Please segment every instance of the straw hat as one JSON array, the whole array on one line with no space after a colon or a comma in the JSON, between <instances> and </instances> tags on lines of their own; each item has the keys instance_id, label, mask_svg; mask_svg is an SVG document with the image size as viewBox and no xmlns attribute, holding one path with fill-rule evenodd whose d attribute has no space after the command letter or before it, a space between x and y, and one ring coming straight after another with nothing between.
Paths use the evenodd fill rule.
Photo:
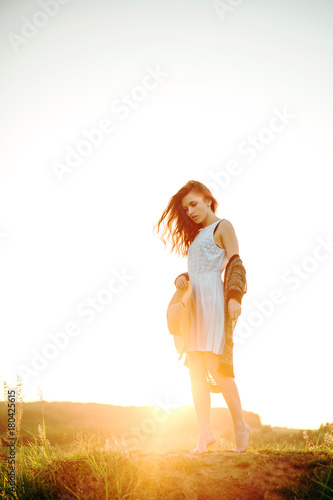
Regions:
<instances>
[{"instance_id":1,"label":"straw hat","mask_svg":"<svg viewBox=\"0 0 333 500\"><path fill-rule=\"evenodd\" d=\"M191 303L192 287L190 281L187 281L188 285L186 290L177 289L172 298L168 306L167 311L167 322L169 331L172 335L181 337L185 340L186 336L189 334L190 326L190 307Z\"/></svg>"}]
</instances>

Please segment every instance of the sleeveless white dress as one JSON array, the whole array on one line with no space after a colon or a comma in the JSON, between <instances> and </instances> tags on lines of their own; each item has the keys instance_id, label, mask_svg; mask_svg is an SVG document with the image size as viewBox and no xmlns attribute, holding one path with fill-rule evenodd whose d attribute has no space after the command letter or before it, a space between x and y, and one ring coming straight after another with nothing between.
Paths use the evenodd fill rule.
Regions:
<instances>
[{"instance_id":1,"label":"sleeveless white dress","mask_svg":"<svg viewBox=\"0 0 333 500\"><path fill-rule=\"evenodd\" d=\"M226 251L217 246L214 240L214 231L221 219L201 229L192 243L188 251L188 271L189 277L192 287L192 297L190 313L190 331L184 345L184 353L191 351L210 351L216 354L222 354L225 342L224 323L224 298L223 283L221 275L224 269L228 259L226 255Z\"/></svg>"}]
</instances>

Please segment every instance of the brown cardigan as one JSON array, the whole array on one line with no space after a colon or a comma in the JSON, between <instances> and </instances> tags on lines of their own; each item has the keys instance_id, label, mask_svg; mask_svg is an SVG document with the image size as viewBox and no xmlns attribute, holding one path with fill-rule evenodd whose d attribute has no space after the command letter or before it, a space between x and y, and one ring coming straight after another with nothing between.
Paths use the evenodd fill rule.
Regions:
<instances>
[{"instance_id":1,"label":"brown cardigan","mask_svg":"<svg viewBox=\"0 0 333 500\"><path fill-rule=\"evenodd\" d=\"M241 304L243 296L247 291L246 271L242 262L238 254L234 254L228 261L224 273L224 321L225 337L226 339L223 351L221 355L220 365L218 371L226 376L234 377L233 364L233 332L237 322L237 320L232 321L229 314L228 305L230 298L234 298ZM206 376L208 384L209 384L210 392L215 393L221 392L216 382L208 370L207 371ZM189 368L188 356L186 354L184 365ZM188 273L183 273L184 276L189 280L189 276ZM184 353L181 350L179 359L181 359Z\"/></svg>"}]
</instances>

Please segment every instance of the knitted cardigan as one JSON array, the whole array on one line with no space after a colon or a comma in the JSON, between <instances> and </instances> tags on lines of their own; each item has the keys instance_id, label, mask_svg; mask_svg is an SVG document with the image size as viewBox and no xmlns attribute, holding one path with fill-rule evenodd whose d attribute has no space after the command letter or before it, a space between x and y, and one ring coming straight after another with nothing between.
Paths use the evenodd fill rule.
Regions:
<instances>
[{"instance_id":1,"label":"knitted cardigan","mask_svg":"<svg viewBox=\"0 0 333 500\"><path fill-rule=\"evenodd\" d=\"M225 344L221 355L220 364L218 371L225 376L229 376L234 378L233 363L233 332L238 320L231 320L228 307L228 303L231 298L235 299L241 304L243 296L247 291L246 271L239 254L235 254L228 260L224 274L224 320ZM216 382L210 372L207 369L206 378L209 386L210 392L215 393L221 392ZM186 354L184 365L189 368L188 356ZM184 273L179 276L184 275L189 281L189 277L188 273ZM184 353L181 350L179 359L181 359Z\"/></svg>"}]
</instances>

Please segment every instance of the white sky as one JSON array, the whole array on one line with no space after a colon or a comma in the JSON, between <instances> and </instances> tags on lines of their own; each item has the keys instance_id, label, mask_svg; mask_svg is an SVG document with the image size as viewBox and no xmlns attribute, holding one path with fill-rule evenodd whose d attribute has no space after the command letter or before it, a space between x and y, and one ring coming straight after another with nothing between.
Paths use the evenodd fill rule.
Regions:
<instances>
[{"instance_id":1,"label":"white sky","mask_svg":"<svg viewBox=\"0 0 333 500\"><path fill-rule=\"evenodd\" d=\"M52 335L63 331L67 324L74 321L81 330L63 349L52 349L56 356L25 380L25 401L38 399L38 386L48 401L88 401L126 405L153 405L162 400L179 405L192 404L188 370L178 358L166 324L166 308L174 290L173 279L186 269L186 260L171 256L151 230L171 196L191 178L210 186L219 201L218 216L232 221L238 237L241 256L247 271L248 291L243 300L242 317L234 332L238 340L258 309L258 303L269 299L274 289L280 290L281 301L235 349L235 373L244 409L259 413L264 424L312 429L333 419L332 384L332 294L333 248L325 248L321 241L333 241L331 179L333 102L332 98L333 6L329 0L280 1L262 0L241 2L222 16L211 1L107 1L48 3L54 15L40 14L47 1L1 2L1 119L2 157L0 175L0 287L2 350L0 378L14 386L19 365L32 368L34 353L42 354ZM113 121L113 132L102 134L103 139L60 182L53 168L54 162L65 163L67 153L103 120ZM89 324L76 308L90 308L86 301L92 296L107 300L103 290L111 282L110 303L102 308ZM223 187L217 183L231 161L239 166ZM292 266L302 266L297 290L290 279L297 270ZM212 396L212 406L226 406L221 394ZM130 104L120 113L119 102L132 93ZM113 278L117 272L131 277L125 285ZM254 137L260 149L245 152ZM34 32L28 23L45 24ZM160 72L161 77L147 77L154 70ZM22 33L31 39L19 39Z\"/></svg>"}]
</instances>

